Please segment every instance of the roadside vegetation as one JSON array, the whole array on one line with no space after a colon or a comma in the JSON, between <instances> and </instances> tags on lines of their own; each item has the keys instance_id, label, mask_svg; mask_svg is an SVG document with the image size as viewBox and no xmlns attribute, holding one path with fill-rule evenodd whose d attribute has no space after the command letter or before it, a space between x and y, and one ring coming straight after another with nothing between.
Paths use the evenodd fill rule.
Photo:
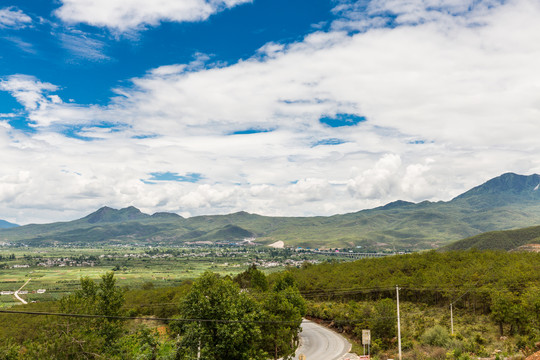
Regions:
<instances>
[{"instance_id":1,"label":"roadside vegetation","mask_svg":"<svg viewBox=\"0 0 540 360\"><path fill-rule=\"evenodd\" d=\"M191 257L202 263L198 270L184 273L186 266L194 266L187 258L163 257L127 260L119 257L100 258L107 266L99 267L101 273L88 278L82 270L77 285L47 301L3 308L2 310L59 313L93 316L88 318L0 313L0 359L204 359L269 359L286 358L294 353L301 319L304 316L336 330L351 339L355 352L362 354L361 334L363 329L371 329L371 349L374 360L397 359L396 284L400 289L402 347L405 359L523 359L540 346L540 253L468 250L464 251L428 252L344 262L329 258L317 264L298 261L293 266L264 269L260 266L248 265L242 251L235 249L222 249L229 257L215 256L220 250L197 249ZM272 253L252 253L259 264L269 259L297 255L289 250L272 250ZM127 283L126 273L140 274L158 269L171 271L170 281L164 276L149 276ZM28 261L18 253L3 259L9 263ZM27 268L3 270L9 272L38 270ZM453 335L451 324L450 303L453 309ZM155 249L155 256L170 252ZM232 268L220 266L226 263L240 266ZM205 256L193 256L198 252Z\"/></svg>"},{"instance_id":2,"label":"roadside vegetation","mask_svg":"<svg viewBox=\"0 0 540 360\"><path fill-rule=\"evenodd\" d=\"M510 253L499 251L469 251L440 253L435 251L374 259L368 259L347 263L326 263L318 265L307 265L299 269L291 269L290 273L296 280L303 295L308 299L308 316L347 335L356 343L356 348L361 354L361 330L369 328L372 332L372 352L376 359L397 358L397 346L396 284L400 288L402 339L402 347L407 359L459 359L524 357L540 347L540 253ZM453 308L454 334L451 334L450 303Z\"/></svg>"},{"instance_id":3,"label":"roadside vegetation","mask_svg":"<svg viewBox=\"0 0 540 360\"><path fill-rule=\"evenodd\" d=\"M104 274L99 282L86 278L81 278L80 289L58 301L17 306L13 311L32 312L33 314L1 313L3 325L0 329L0 359L218 359L229 360L282 358L287 360L294 354L301 322L305 312L305 304L291 276L285 273L275 276L270 283L264 274L254 266L234 278L206 272L193 283L188 282L177 287L165 290L157 303L152 289L126 291L117 287L113 271ZM164 310L162 301L175 305ZM71 315L58 317L58 313Z\"/></svg>"}]
</instances>

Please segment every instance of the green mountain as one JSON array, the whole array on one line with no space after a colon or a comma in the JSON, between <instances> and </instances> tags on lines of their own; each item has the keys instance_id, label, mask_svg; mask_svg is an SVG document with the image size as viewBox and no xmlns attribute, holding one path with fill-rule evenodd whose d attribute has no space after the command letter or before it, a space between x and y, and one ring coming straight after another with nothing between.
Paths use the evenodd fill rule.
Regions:
<instances>
[{"instance_id":1,"label":"green mountain","mask_svg":"<svg viewBox=\"0 0 540 360\"><path fill-rule=\"evenodd\" d=\"M540 175L535 174L530 176L523 176L512 173L508 173L499 177L492 179L485 183L470 190L452 200L458 203L463 202L468 204L477 209L486 208L490 208L500 206L507 206L511 204L519 204L525 202L540 202Z\"/></svg>"},{"instance_id":2,"label":"green mountain","mask_svg":"<svg viewBox=\"0 0 540 360\"><path fill-rule=\"evenodd\" d=\"M11 228L16 227L20 226L19 225L5 221L6 220L0 220L0 229Z\"/></svg>"},{"instance_id":3,"label":"green mountain","mask_svg":"<svg viewBox=\"0 0 540 360\"><path fill-rule=\"evenodd\" d=\"M466 250L475 248L481 250L514 250L522 246L532 244L540 244L540 226L535 226L521 229L501 231L494 231L485 233L457 241L449 245L445 246L442 250Z\"/></svg>"},{"instance_id":4,"label":"green mountain","mask_svg":"<svg viewBox=\"0 0 540 360\"><path fill-rule=\"evenodd\" d=\"M144 214L138 209L132 206L119 210L116 210L109 207L103 207L91 214L80 220L91 224L101 223L120 222L135 220L140 220L147 219L151 215Z\"/></svg>"},{"instance_id":5,"label":"green mountain","mask_svg":"<svg viewBox=\"0 0 540 360\"><path fill-rule=\"evenodd\" d=\"M454 241L490 231L514 229L540 224L540 175L525 176L509 173L500 176L472 189L449 201L412 203L404 201L396 201L381 207L352 213L325 217L270 217L242 212L225 215L201 216L185 218L169 213L145 214L133 207L117 210L105 207L79 220L41 225L30 225L0 230L0 241L24 243L30 245L42 245L76 243L81 244L143 243L150 244L173 245L189 242L235 242L250 237L256 237L258 243L268 244L281 240L288 246L297 246L318 248L351 247L361 246L366 251L398 250L416 250L438 248Z\"/></svg>"}]
</instances>

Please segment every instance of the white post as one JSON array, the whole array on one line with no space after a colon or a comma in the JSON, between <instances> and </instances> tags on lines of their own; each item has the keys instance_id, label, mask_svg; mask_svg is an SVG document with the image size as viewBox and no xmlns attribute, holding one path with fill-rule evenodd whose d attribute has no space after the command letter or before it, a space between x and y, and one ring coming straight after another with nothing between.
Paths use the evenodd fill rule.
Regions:
<instances>
[{"instance_id":1,"label":"white post","mask_svg":"<svg viewBox=\"0 0 540 360\"><path fill-rule=\"evenodd\" d=\"M199 335L199 339L197 353L197 360L200 360L201 354L201 344L200 333ZM199 330L201 326L201 322L198 323L199 328Z\"/></svg>"},{"instance_id":2,"label":"white post","mask_svg":"<svg viewBox=\"0 0 540 360\"><path fill-rule=\"evenodd\" d=\"M453 316L453 305L454 304L450 303L451 320L451 335L454 335L454 331Z\"/></svg>"},{"instance_id":3,"label":"white post","mask_svg":"<svg viewBox=\"0 0 540 360\"><path fill-rule=\"evenodd\" d=\"M397 316L398 336L398 343L399 355L399 359L402 360L401 342L401 338L400 319L399 298L399 289L398 285L396 285L397 303Z\"/></svg>"}]
</instances>

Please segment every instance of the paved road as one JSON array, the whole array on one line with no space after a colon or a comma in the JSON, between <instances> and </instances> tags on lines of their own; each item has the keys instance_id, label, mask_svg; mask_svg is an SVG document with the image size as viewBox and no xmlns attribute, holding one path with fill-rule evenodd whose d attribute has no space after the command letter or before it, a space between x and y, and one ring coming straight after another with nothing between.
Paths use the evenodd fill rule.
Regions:
<instances>
[{"instance_id":1,"label":"paved road","mask_svg":"<svg viewBox=\"0 0 540 360\"><path fill-rule=\"evenodd\" d=\"M31 279L29 278L26 283L21 286L17 291L15 291L14 295L18 300L24 304L27 304L27 301L26 301L20 297L18 293L28 284Z\"/></svg>"},{"instance_id":2,"label":"paved road","mask_svg":"<svg viewBox=\"0 0 540 360\"><path fill-rule=\"evenodd\" d=\"M300 354L305 355L306 360L335 360L342 359L344 355L350 351L351 345L344 337L326 328L308 320L304 320L302 324L302 331L300 334L300 346L296 352L295 360L299 359Z\"/></svg>"}]
</instances>

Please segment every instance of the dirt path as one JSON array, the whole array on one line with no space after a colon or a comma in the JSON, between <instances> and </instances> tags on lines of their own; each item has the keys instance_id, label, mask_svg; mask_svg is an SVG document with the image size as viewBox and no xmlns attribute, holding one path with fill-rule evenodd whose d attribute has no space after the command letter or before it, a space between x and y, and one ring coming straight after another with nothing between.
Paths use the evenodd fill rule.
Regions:
<instances>
[{"instance_id":1,"label":"dirt path","mask_svg":"<svg viewBox=\"0 0 540 360\"><path fill-rule=\"evenodd\" d=\"M24 304L27 304L27 301L26 301L20 297L18 293L28 284L31 279L29 278L26 282L26 283L21 286L14 294L15 298Z\"/></svg>"}]
</instances>

